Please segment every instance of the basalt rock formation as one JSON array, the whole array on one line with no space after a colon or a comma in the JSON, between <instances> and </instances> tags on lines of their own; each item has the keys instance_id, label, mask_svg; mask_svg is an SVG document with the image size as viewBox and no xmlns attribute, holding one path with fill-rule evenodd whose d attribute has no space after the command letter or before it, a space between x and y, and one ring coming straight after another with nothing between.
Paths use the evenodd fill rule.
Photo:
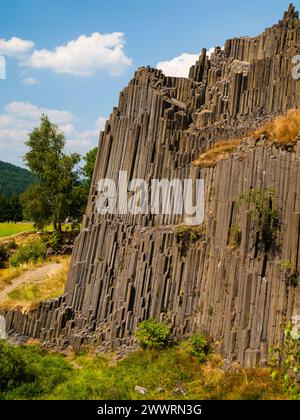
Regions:
<instances>
[{"instance_id":1,"label":"basalt rock formation","mask_svg":"<svg viewBox=\"0 0 300 420\"><path fill-rule=\"evenodd\" d=\"M300 141L286 148L255 138L246 139L235 153L212 168L198 168L191 164L217 140L243 136L269 118L300 106L300 82L292 77L292 58L300 52L300 20L292 5L281 21L255 38L245 37L228 40L223 49L217 47L209 59L204 49L198 61L190 70L189 78L166 77L161 71L142 67L121 94L118 107L114 109L100 138L99 148L89 200L81 234L76 241L65 296L42 304L30 315L12 311L6 314L8 332L39 338L49 345L60 347L71 345L76 349L87 343L106 349L134 345L134 333L140 321L153 317L171 324L174 337L182 337L199 330L204 331L216 340L224 357L246 366L263 365L267 360L269 347L280 342L282 338L281 324L300 313L300 285L287 283L283 273L281 261L292 261L294 272L300 271ZM96 210L98 179L109 178L118 182L119 171L127 171L130 179L200 179L205 179L205 218L201 237L186 244L180 243L175 229L185 222L185 215L99 215ZM242 211L236 203L242 193L251 189L264 190L272 187L276 193L282 224L278 237L276 250L259 249L250 210ZM241 236L238 248L230 247L230 233L236 224L240 226Z\"/></svg>"}]
</instances>

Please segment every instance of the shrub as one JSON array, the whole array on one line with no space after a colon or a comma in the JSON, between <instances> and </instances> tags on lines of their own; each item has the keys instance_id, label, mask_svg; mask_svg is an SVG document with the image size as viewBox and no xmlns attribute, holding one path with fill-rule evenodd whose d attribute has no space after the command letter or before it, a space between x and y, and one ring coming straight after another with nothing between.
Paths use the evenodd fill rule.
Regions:
<instances>
[{"instance_id":1,"label":"shrub","mask_svg":"<svg viewBox=\"0 0 300 420\"><path fill-rule=\"evenodd\" d=\"M202 363L206 361L208 357L211 352L211 345L208 339L205 335L201 333L196 333L198 334L195 334L188 340L184 343L184 348L186 353L192 356L198 357L201 363Z\"/></svg>"},{"instance_id":2,"label":"shrub","mask_svg":"<svg viewBox=\"0 0 300 420\"><path fill-rule=\"evenodd\" d=\"M229 235L229 245L232 250L236 250L240 247L242 239L242 232L240 227L236 225L235 225L231 227Z\"/></svg>"},{"instance_id":3,"label":"shrub","mask_svg":"<svg viewBox=\"0 0 300 420\"><path fill-rule=\"evenodd\" d=\"M227 159L231 154L235 152L241 143L242 139L239 138L235 139L225 140L215 143L210 150L200 156L199 159L193 162L193 165L202 168L208 168L216 166L217 162L223 160Z\"/></svg>"},{"instance_id":4,"label":"shrub","mask_svg":"<svg viewBox=\"0 0 300 420\"><path fill-rule=\"evenodd\" d=\"M17 267L23 264L29 263L31 262L35 263L42 260L45 256L46 252L46 247L44 243L40 240L35 240L27 244L20 246L16 252L12 256L9 261L10 265L14 267Z\"/></svg>"},{"instance_id":5,"label":"shrub","mask_svg":"<svg viewBox=\"0 0 300 420\"><path fill-rule=\"evenodd\" d=\"M290 110L286 115L280 116L268 122L253 133L257 136L264 136L270 141L281 144L286 144L296 142L299 137L300 131L300 110Z\"/></svg>"},{"instance_id":6,"label":"shrub","mask_svg":"<svg viewBox=\"0 0 300 420\"><path fill-rule=\"evenodd\" d=\"M21 347L15 347L10 345L4 341L0 341L0 389L1 393L6 392L18 386L23 382L31 381L32 375L29 368L29 361L32 361L35 355L35 351L26 351L26 349Z\"/></svg>"},{"instance_id":7,"label":"shrub","mask_svg":"<svg viewBox=\"0 0 300 420\"><path fill-rule=\"evenodd\" d=\"M141 347L151 349L158 348L162 348L166 347L169 343L170 335L170 328L166 324L162 323L158 323L155 319L151 318L151 319L144 321L139 324L136 336Z\"/></svg>"},{"instance_id":8,"label":"shrub","mask_svg":"<svg viewBox=\"0 0 300 420\"><path fill-rule=\"evenodd\" d=\"M43 243L44 243L46 248L52 248L53 252L58 253L60 253L62 250L64 242L64 239L62 234L58 232L53 232L53 233L45 235L42 239Z\"/></svg>"},{"instance_id":9,"label":"shrub","mask_svg":"<svg viewBox=\"0 0 300 420\"><path fill-rule=\"evenodd\" d=\"M284 280L287 286L291 286L295 288L298 286L299 278L299 273L297 270L293 270L294 265L293 261L289 260L282 260L280 263L280 268L284 278Z\"/></svg>"},{"instance_id":10,"label":"shrub","mask_svg":"<svg viewBox=\"0 0 300 420\"><path fill-rule=\"evenodd\" d=\"M5 261L6 263L8 257L7 255L7 251L6 246L5 246L2 244L0 244L0 268L4 268L5 265Z\"/></svg>"},{"instance_id":11,"label":"shrub","mask_svg":"<svg viewBox=\"0 0 300 420\"><path fill-rule=\"evenodd\" d=\"M50 354L45 354L39 347L29 346L13 346L4 341L0 341L0 399L31 399L48 394L57 386L68 379L69 374L72 369L63 357Z\"/></svg>"},{"instance_id":12,"label":"shrub","mask_svg":"<svg viewBox=\"0 0 300 420\"><path fill-rule=\"evenodd\" d=\"M272 373L272 379L275 381L279 381L284 391L291 399L298 400L300 399L300 329L298 331L289 323L285 330L283 346L270 350L282 360L282 370L274 369ZM273 360L273 365L276 365L276 359Z\"/></svg>"},{"instance_id":13,"label":"shrub","mask_svg":"<svg viewBox=\"0 0 300 420\"><path fill-rule=\"evenodd\" d=\"M264 252L268 252L277 239L281 225L281 220L279 212L276 208L275 204L276 196L275 190L271 188L264 190L252 189L242 194L237 203L238 207L245 205L249 206L251 218L254 223L259 246Z\"/></svg>"},{"instance_id":14,"label":"shrub","mask_svg":"<svg viewBox=\"0 0 300 420\"><path fill-rule=\"evenodd\" d=\"M181 256L184 257L186 256L191 245L204 238L205 236L205 229L203 225L199 226L198 226L181 225L177 227L176 232L176 240L179 247Z\"/></svg>"},{"instance_id":15,"label":"shrub","mask_svg":"<svg viewBox=\"0 0 300 420\"><path fill-rule=\"evenodd\" d=\"M7 262L14 251L15 250L17 249L17 245L15 241L10 241L9 243L1 244L0 245L0 268L5 268Z\"/></svg>"}]
</instances>

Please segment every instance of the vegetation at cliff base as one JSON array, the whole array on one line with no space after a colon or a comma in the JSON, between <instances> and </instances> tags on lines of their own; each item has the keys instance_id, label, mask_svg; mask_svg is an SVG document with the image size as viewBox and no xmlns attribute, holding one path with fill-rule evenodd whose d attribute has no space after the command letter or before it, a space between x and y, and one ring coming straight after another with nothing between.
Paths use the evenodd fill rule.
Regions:
<instances>
[{"instance_id":1,"label":"vegetation at cliff base","mask_svg":"<svg viewBox=\"0 0 300 420\"><path fill-rule=\"evenodd\" d=\"M89 354L76 354L63 355L47 353L37 346L27 346L15 347L0 341L0 399L31 399L96 400L189 400L193 399L202 400L232 400L287 399L279 383L271 379L270 369L259 369L243 370L233 366L230 371L224 369L223 362L218 356L214 356L206 363L200 363L199 358L188 354L179 346L158 350L143 350L137 351L120 360L116 355L104 356Z\"/></svg>"},{"instance_id":2,"label":"vegetation at cliff base","mask_svg":"<svg viewBox=\"0 0 300 420\"><path fill-rule=\"evenodd\" d=\"M169 342L170 338L170 329L167 324L157 322L155 319L151 318L151 319L144 321L139 324L138 329L136 335L139 343L141 347L150 349L157 348L163 348L167 346Z\"/></svg>"}]
</instances>

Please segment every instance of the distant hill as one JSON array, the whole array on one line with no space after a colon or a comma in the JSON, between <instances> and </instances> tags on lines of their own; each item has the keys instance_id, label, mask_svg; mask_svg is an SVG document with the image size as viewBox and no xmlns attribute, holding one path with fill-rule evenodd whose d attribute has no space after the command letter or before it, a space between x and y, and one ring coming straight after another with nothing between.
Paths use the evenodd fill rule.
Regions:
<instances>
[{"instance_id":1,"label":"distant hill","mask_svg":"<svg viewBox=\"0 0 300 420\"><path fill-rule=\"evenodd\" d=\"M31 185L37 182L37 179L27 170L5 162L0 161L0 195L1 193L6 196L18 195L23 192Z\"/></svg>"}]
</instances>

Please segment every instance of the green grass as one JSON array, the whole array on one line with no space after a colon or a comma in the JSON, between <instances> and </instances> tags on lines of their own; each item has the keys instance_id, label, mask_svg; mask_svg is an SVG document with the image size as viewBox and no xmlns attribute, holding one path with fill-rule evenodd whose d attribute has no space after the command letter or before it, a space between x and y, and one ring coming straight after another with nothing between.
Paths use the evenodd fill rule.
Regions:
<instances>
[{"instance_id":1,"label":"green grass","mask_svg":"<svg viewBox=\"0 0 300 420\"><path fill-rule=\"evenodd\" d=\"M25 232L30 231L34 231L33 225L30 223L0 223L0 238L12 236L16 234Z\"/></svg>"},{"instance_id":2,"label":"green grass","mask_svg":"<svg viewBox=\"0 0 300 420\"><path fill-rule=\"evenodd\" d=\"M161 400L186 400L197 399L201 400L232 399L244 400L271 399L286 399L279 385L271 380L269 370L265 369L244 370L236 369L231 372L225 372L222 368L222 361L216 356L205 364L201 364L197 358L189 355L183 350L182 346L169 348L162 350L141 350L134 353L122 360L117 360L115 356L94 356L86 354L66 356L46 353L35 347L12 347L0 341L0 399L29 399L98 400L137 400L141 399L152 400L156 399ZM136 385L147 389L147 395L142 395L135 390Z\"/></svg>"}]
</instances>

